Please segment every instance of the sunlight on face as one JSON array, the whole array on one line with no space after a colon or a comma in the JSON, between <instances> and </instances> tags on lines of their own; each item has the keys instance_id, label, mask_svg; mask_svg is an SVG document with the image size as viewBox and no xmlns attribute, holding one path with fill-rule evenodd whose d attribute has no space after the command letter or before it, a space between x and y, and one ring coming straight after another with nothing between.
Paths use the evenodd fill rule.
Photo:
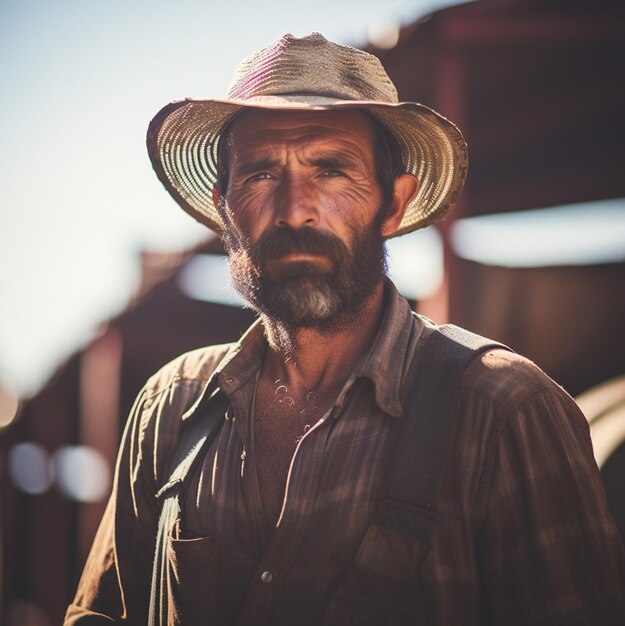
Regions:
<instances>
[{"instance_id":1,"label":"sunlight on face","mask_svg":"<svg viewBox=\"0 0 625 626\"><path fill-rule=\"evenodd\" d=\"M272 318L290 326L325 328L344 322L373 291L384 275L384 241L380 232L381 192L376 175L373 157L373 135L370 120L360 112L265 112L253 111L238 119L231 132L230 179L222 212L227 225L224 241L229 253L233 284L253 307Z\"/></svg>"}]
</instances>

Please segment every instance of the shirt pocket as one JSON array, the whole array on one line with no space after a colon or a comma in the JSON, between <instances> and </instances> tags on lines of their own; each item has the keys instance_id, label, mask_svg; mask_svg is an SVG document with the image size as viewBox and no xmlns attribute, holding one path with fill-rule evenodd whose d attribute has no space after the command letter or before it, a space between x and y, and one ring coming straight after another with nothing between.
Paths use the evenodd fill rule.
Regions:
<instances>
[{"instance_id":1,"label":"shirt pocket","mask_svg":"<svg viewBox=\"0 0 625 626\"><path fill-rule=\"evenodd\" d=\"M221 552L218 539L213 536L190 538L175 538L170 534L168 538L168 626L218 626L221 622L219 615L219 583Z\"/></svg>"},{"instance_id":2,"label":"shirt pocket","mask_svg":"<svg viewBox=\"0 0 625 626\"><path fill-rule=\"evenodd\" d=\"M418 625L431 626L433 617L433 598L424 574L431 551L430 544L413 535L395 531L373 522L368 528L358 550L355 558L331 600L323 622L324 626L389 626Z\"/></svg>"}]
</instances>

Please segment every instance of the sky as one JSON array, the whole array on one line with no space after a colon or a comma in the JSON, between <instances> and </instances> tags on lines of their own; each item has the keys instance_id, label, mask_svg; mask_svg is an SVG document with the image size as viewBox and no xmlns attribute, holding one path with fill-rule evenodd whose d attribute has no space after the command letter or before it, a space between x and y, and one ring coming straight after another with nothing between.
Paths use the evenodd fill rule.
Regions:
<instances>
[{"instance_id":1,"label":"sky","mask_svg":"<svg viewBox=\"0 0 625 626\"><path fill-rule=\"evenodd\" d=\"M151 168L145 146L145 134L149 121L165 103L187 97L224 97L238 61L288 32L301 36L315 30L338 42L362 47L371 38L457 1L451 0L320 0L302 3L284 1L136 0L0 0L0 208L0 390L11 386L22 398L34 393L62 361L92 338L101 324L123 310L139 283L139 256L142 251L180 251L205 239L209 232L180 209L158 181ZM625 261L625 198L587 206L567 207L541 215L473 218L471 224L455 223L452 241L460 255L477 262L518 265ZM433 229L391 241L391 275L400 287L421 278L434 289L440 270L440 244ZM202 284L203 267L197 266L188 277L191 291L201 288L194 297L208 297ZM419 261L393 265L393 259L419 253Z\"/></svg>"},{"instance_id":2,"label":"sky","mask_svg":"<svg viewBox=\"0 0 625 626\"><path fill-rule=\"evenodd\" d=\"M278 0L217 2L193 0L162 1L0 0L0 81L3 91L0 107L0 384L13 386L23 397L33 392L63 359L91 337L101 322L121 311L138 284L138 256L141 250L179 250L205 239L207 231L182 212L161 186L151 169L145 149L145 132L150 118L169 101L190 96L224 97L236 64L243 58L287 32L300 36L316 30L341 44L364 45L372 32L389 23L405 23L452 2L448 0L315 0L314 4Z\"/></svg>"}]
</instances>

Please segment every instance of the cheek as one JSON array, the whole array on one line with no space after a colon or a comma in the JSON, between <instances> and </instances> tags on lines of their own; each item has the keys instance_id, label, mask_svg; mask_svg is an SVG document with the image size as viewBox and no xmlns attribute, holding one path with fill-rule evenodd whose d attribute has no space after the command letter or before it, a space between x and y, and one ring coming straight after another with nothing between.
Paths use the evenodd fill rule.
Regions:
<instances>
[{"instance_id":1,"label":"cheek","mask_svg":"<svg viewBox=\"0 0 625 626\"><path fill-rule=\"evenodd\" d=\"M380 190L372 186L351 186L338 190L333 190L332 193L326 193L324 203L327 210L328 219L338 218L347 225L352 227L357 226L361 226L370 222L374 217L380 208L381 202L381 194Z\"/></svg>"},{"instance_id":2,"label":"cheek","mask_svg":"<svg viewBox=\"0 0 625 626\"><path fill-rule=\"evenodd\" d=\"M241 231L253 241L256 239L255 234L264 230L266 224L271 221L271 212L269 209L272 205L270 194L265 190L257 190L253 192L238 192L228 193L226 197L228 205L230 209L230 221L234 223L237 230Z\"/></svg>"}]
</instances>

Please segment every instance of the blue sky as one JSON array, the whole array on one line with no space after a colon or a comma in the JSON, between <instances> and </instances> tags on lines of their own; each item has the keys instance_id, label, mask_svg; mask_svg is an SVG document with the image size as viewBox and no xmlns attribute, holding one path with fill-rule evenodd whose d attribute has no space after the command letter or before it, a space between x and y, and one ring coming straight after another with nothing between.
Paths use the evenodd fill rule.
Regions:
<instances>
[{"instance_id":1,"label":"blue sky","mask_svg":"<svg viewBox=\"0 0 625 626\"><path fill-rule=\"evenodd\" d=\"M92 335L99 323L122 309L138 282L137 253L143 249L170 250L192 245L204 237L207 232L177 208L152 173L143 142L148 121L166 102L188 96L224 96L238 61L288 31L300 36L317 29L335 41L356 45L365 44L371 24L392 21L404 23L451 2L440 1L318 0L311 4L277 0L224 2L186 0L168 1L0 0L0 83L4 88L0 106L0 380L12 384L24 395L35 389L59 361Z\"/></svg>"}]
</instances>

